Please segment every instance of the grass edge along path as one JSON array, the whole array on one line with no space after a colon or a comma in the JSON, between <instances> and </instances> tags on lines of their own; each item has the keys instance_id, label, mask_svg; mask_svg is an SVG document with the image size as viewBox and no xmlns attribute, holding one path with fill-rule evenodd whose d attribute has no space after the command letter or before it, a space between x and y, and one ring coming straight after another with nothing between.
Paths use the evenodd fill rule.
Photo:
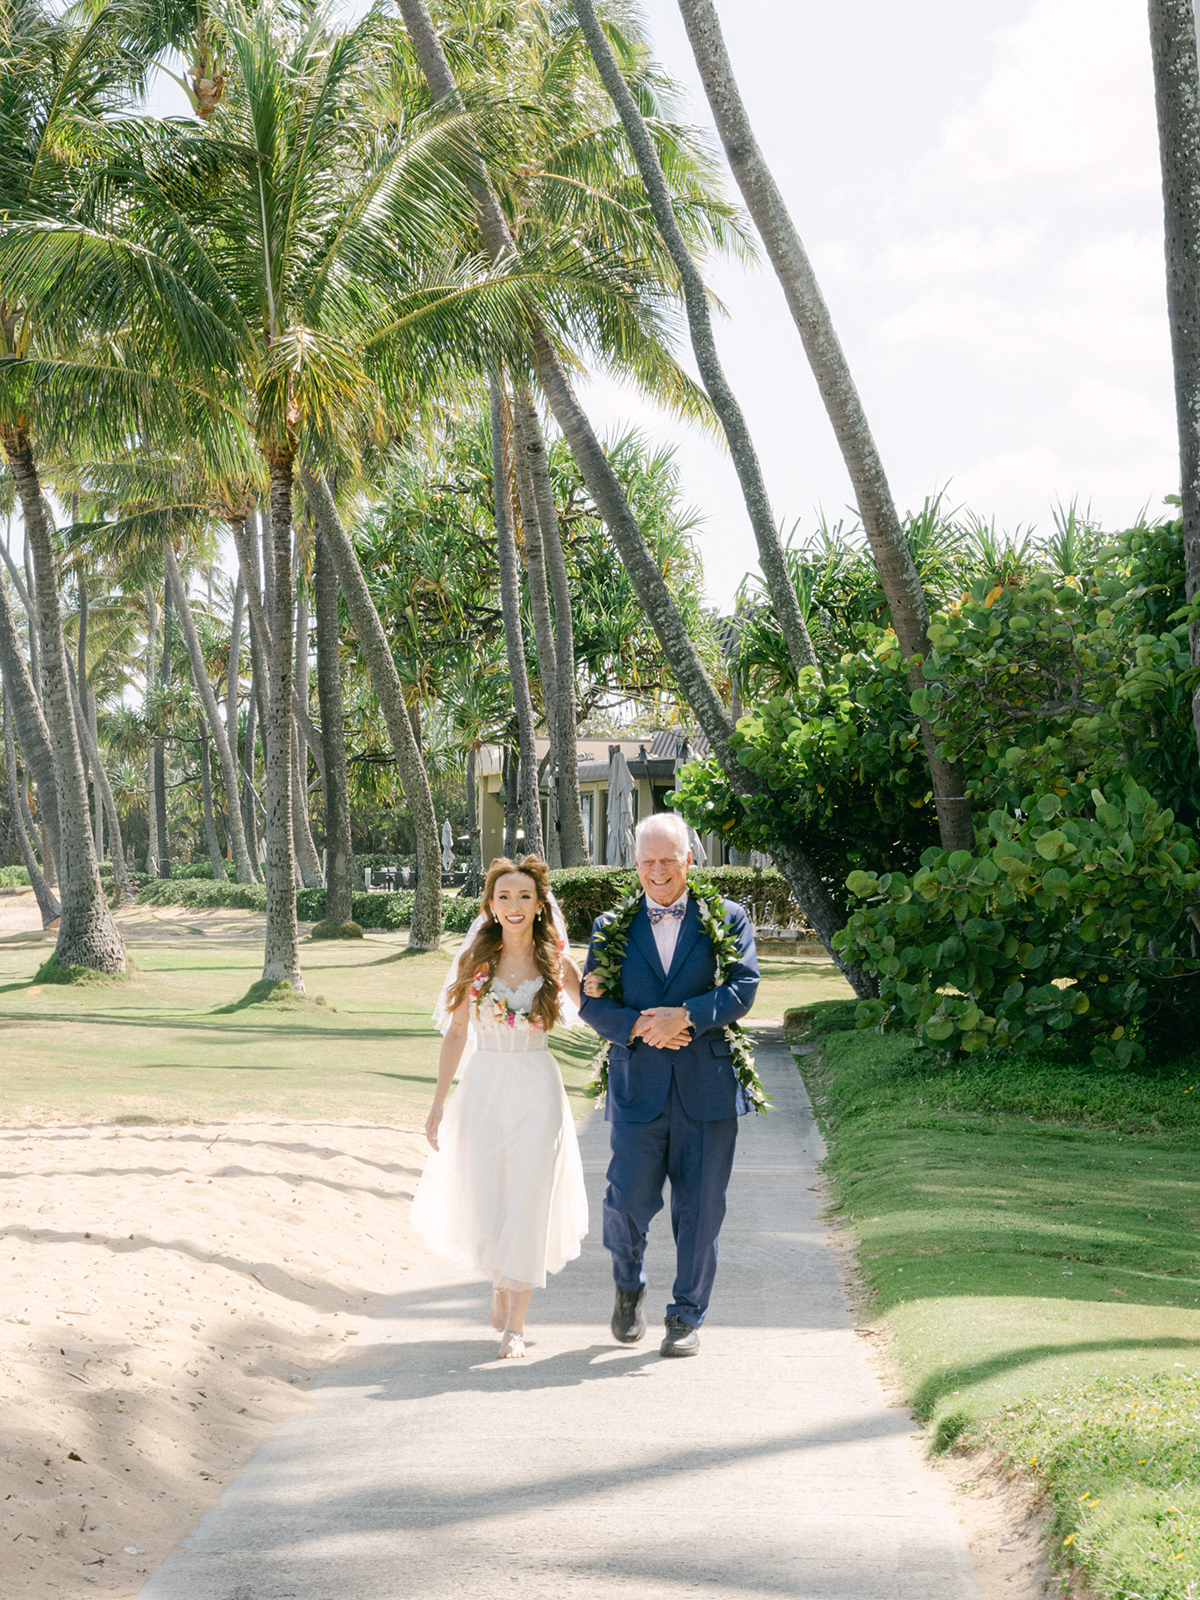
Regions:
<instances>
[{"instance_id":1,"label":"grass edge along path","mask_svg":"<svg viewBox=\"0 0 1200 1600\"><path fill-rule=\"evenodd\" d=\"M787 1014L787 1028L829 1148L832 1212L857 1245L862 1278L909 1402L929 1431L932 1449L992 1448L1019 1467L1050 1505L1051 1558L1060 1568L1076 1565L1103 1600L1200 1600L1200 1058L1190 1057L1153 1072L1104 1075L1051 1052L986 1058L944 1070L904 1032L855 1031L852 1003L832 1001Z\"/></svg>"}]
</instances>

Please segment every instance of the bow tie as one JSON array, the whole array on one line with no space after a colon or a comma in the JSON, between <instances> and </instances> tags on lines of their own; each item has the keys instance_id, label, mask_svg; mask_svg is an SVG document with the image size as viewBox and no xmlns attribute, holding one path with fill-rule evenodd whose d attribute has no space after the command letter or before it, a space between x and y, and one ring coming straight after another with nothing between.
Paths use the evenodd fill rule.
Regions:
<instances>
[{"instance_id":1,"label":"bow tie","mask_svg":"<svg viewBox=\"0 0 1200 1600\"><path fill-rule=\"evenodd\" d=\"M679 902L666 906L650 903L647 907L651 925L655 927L663 918L671 917L681 921L685 914L685 905Z\"/></svg>"}]
</instances>

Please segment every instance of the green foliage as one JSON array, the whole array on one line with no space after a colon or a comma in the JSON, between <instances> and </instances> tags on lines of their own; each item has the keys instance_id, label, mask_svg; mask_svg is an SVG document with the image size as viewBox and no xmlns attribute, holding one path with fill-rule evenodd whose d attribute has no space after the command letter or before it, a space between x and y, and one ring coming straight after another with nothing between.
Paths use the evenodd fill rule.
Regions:
<instances>
[{"instance_id":1,"label":"green foliage","mask_svg":"<svg viewBox=\"0 0 1200 1600\"><path fill-rule=\"evenodd\" d=\"M995 810L979 833L977 853L928 850L915 876L853 872L846 881L852 894L867 903L834 940L845 958L861 962L880 979L881 997L858 1005L859 1026L904 1022L943 1059L1021 1042L1034 1045L1073 1029L1088 1044L1095 1064L1123 1066L1144 1058L1143 1036L1161 1038L1185 1029L1197 996L1200 961L1193 960L1186 906L1200 898L1200 872L1195 841L1151 795L1131 782L1106 794L1077 784L1063 794L1025 797L1020 818Z\"/></svg>"},{"instance_id":2,"label":"green foliage","mask_svg":"<svg viewBox=\"0 0 1200 1600\"><path fill-rule=\"evenodd\" d=\"M874 631L872 647L842 658L837 674L826 683L811 669L803 672L792 696L775 695L739 721L730 740L740 763L765 781L761 793L746 802L737 797L714 757L684 767L669 801L697 831L720 831L739 848L769 851L781 835L799 837L836 898L848 872L859 866L914 872L923 849L937 839L926 760L917 720L908 707L909 690L894 636Z\"/></svg>"},{"instance_id":3,"label":"green foliage","mask_svg":"<svg viewBox=\"0 0 1200 1600\"><path fill-rule=\"evenodd\" d=\"M1100 784L1132 777L1191 828L1200 825L1200 778L1190 704L1198 675L1190 665L1181 524L1174 522L1151 527L1140 524L1102 547L1070 577L1042 568L1008 585L978 575L956 605L930 623L929 689L913 695L912 710L935 717L947 751L967 763L969 796L977 806L1015 805L1027 791L1062 790L1065 773Z\"/></svg>"},{"instance_id":4,"label":"green foliage","mask_svg":"<svg viewBox=\"0 0 1200 1600\"><path fill-rule=\"evenodd\" d=\"M172 879L150 879L138 893L139 904L166 906L172 905L208 909L232 909L264 912L266 908L266 889L262 884L241 884L201 879Z\"/></svg>"},{"instance_id":5,"label":"green foliage","mask_svg":"<svg viewBox=\"0 0 1200 1600\"><path fill-rule=\"evenodd\" d=\"M198 861L189 863L173 862L171 868L171 880L214 880L214 873L210 861Z\"/></svg>"},{"instance_id":6,"label":"green foliage","mask_svg":"<svg viewBox=\"0 0 1200 1600\"><path fill-rule=\"evenodd\" d=\"M311 938L315 940L337 940L362 939L364 931L361 925L353 921L341 922L322 920L314 924L311 930Z\"/></svg>"},{"instance_id":7,"label":"green foliage","mask_svg":"<svg viewBox=\"0 0 1200 1600\"><path fill-rule=\"evenodd\" d=\"M2 866L0 870L0 887L4 888L13 887L28 887L30 879L27 869L22 866Z\"/></svg>"}]
</instances>

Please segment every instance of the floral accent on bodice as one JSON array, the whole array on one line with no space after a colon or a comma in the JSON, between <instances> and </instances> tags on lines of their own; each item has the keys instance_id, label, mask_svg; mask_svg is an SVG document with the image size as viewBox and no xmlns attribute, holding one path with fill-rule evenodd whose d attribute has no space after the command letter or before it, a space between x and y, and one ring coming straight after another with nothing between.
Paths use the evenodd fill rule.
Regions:
<instances>
[{"instance_id":1,"label":"floral accent on bodice","mask_svg":"<svg viewBox=\"0 0 1200 1600\"><path fill-rule=\"evenodd\" d=\"M528 1014L543 980L540 975L526 980L514 989L497 976L490 980L485 966L477 973L470 990L470 1003L475 1012L475 1024L479 1049L517 1052L546 1049L546 1030Z\"/></svg>"}]
</instances>

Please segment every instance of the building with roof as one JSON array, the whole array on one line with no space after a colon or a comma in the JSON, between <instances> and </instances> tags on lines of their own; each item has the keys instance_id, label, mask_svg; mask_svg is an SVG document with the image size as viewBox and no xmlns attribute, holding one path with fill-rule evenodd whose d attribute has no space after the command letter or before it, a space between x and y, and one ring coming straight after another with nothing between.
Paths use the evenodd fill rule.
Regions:
<instances>
[{"instance_id":1,"label":"building with roof","mask_svg":"<svg viewBox=\"0 0 1200 1600\"><path fill-rule=\"evenodd\" d=\"M607 865L608 793L612 756L619 750L625 759L634 784L633 821L667 809L666 796L676 787L676 774L688 761L706 755L709 746L703 734L689 735L675 728L640 737L577 739L576 750L585 836L593 865ZM483 746L476 759L477 815L481 841L481 859L484 865L503 853L505 822L505 798L503 788L503 754L498 746ZM701 841L709 864L725 864L736 855L718 834L701 835ZM544 773L541 782L543 832L546 836L548 787ZM549 754L549 740L543 737L535 741L540 766ZM551 865L557 865L551 844Z\"/></svg>"}]
</instances>

